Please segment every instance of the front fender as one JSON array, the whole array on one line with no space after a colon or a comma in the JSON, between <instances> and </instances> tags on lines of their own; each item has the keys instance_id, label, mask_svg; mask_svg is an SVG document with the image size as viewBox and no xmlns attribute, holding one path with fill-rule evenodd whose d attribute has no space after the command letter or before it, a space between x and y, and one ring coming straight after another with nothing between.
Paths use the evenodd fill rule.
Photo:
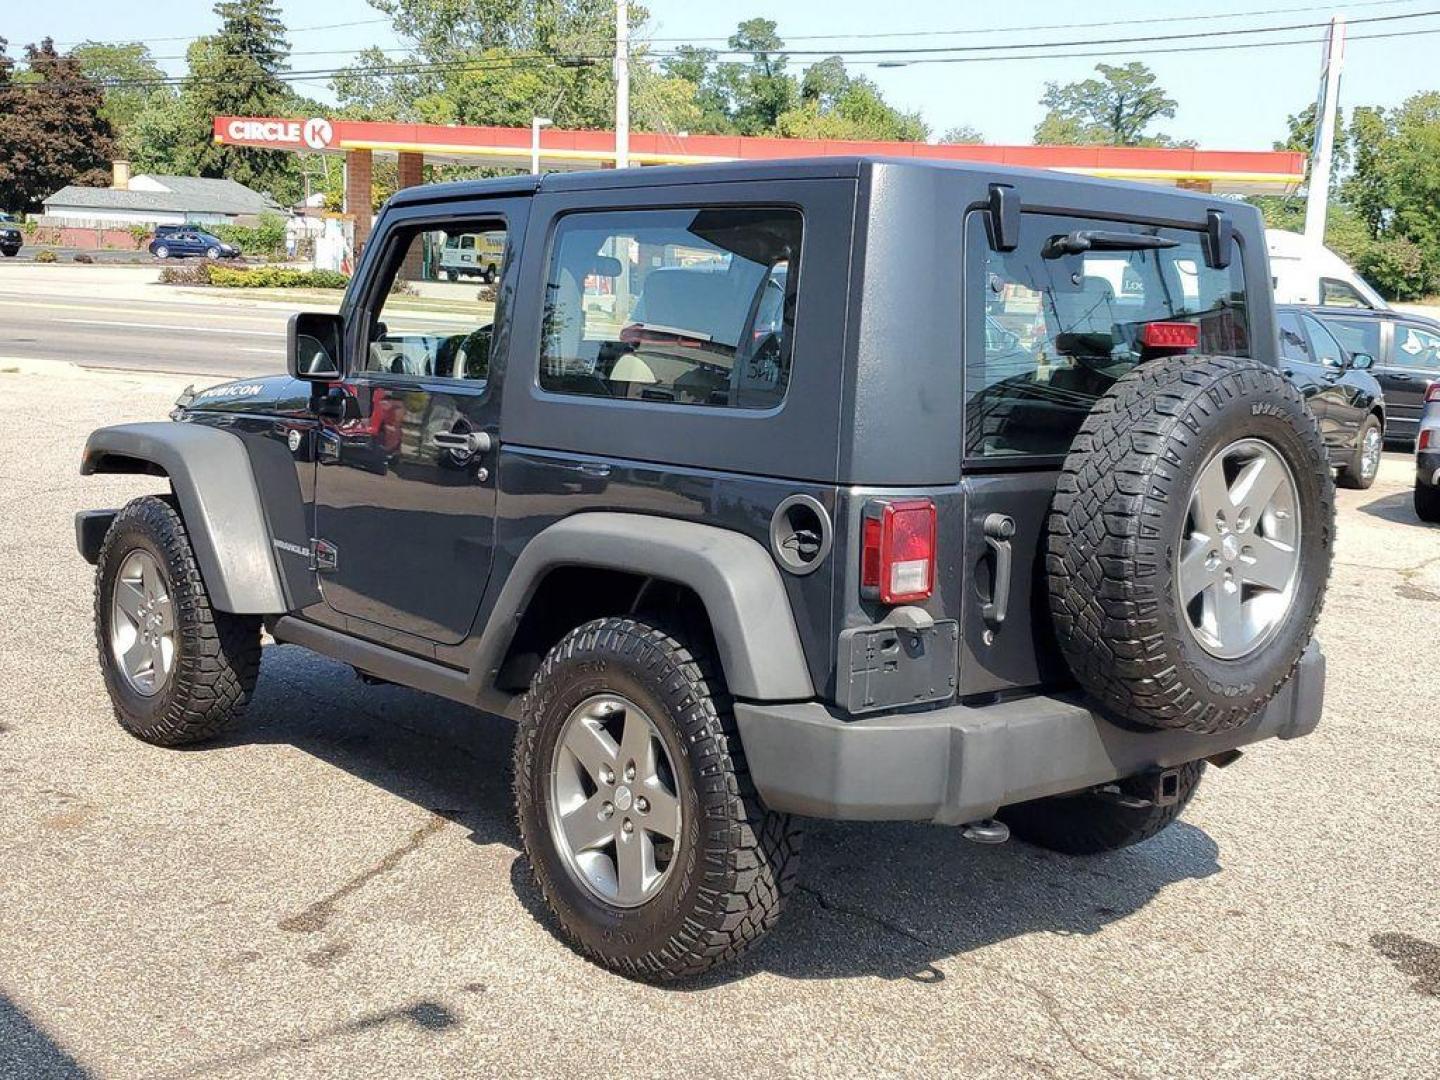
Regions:
<instances>
[{"instance_id":1,"label":"front fender","mask_svg":"<svg viewBox=\"0 0 1440 1080\"><path fill-rule=\"evenodd\" d=\"M93 432L86 443L80 469L83 476L99 473L163 474L169 478L212 604L218 610L240 614L279 614L287 610L264 513L246 449L238 436L220 429L191 423L151 422L104 427Z\"/></svg>"},{"instance_id":2,"label":"front fender","mask_svg":"<svg viewBox=\"0 0 1440 1080\"><path fill-rule=\"evenodd\" d=\"M698 595L708 615L730 692L739 698L764 701L793 701L814 698L814 690L781 575L768 551L750 537L709 525L641 514L587 512L568 517L542 530L525 546L507 578L481 637L472 679L484 680L475 690L482 697L493 685L519 620L547 572L559 566L588 566L622 571L688 586Z\"/></svg>"}]
</instances>

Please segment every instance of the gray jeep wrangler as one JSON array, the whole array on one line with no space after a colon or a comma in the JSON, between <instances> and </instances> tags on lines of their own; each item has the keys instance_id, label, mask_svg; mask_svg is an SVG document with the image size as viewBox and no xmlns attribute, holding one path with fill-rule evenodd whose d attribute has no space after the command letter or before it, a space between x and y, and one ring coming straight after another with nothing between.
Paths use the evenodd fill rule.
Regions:
<instances>
[{"instance_id":1,"label":"gray jeep wrangler","mask_svg":"<svg viewBox=\"0 0 1440 1080\"><path fill-rule=\"evenodd\" d=\"M1276 366L1277 334L1259 213L1227 200L1053 174L872 159L830 159L510 178L403 190L388 202L338 313L293 317L287 376L250 378L184 396L168 422L104 427L88 439L81 471L164 475L171 493L77 516L78 548L96 566L95 617L100 665L120 723L139 738L168 747L211 738L241 715L261 667L261 633L344 661L365 678L401 684L515 718L514 793L523 848L562 933L586 956L636 978L685 977L736 957L774 925L798 872L799 816L955 824L972 841L1022 840L1074 855L1109 851L1151 837L1181 814L1208 763L1228 765L1249 742L1308 734L1321 714L1325 661L1311 638L1332 560L1333 489L1315 419ZM504 258L495 290L442 281L432 257L448 236L504 233Z\"/></svg>"}]
</instances>

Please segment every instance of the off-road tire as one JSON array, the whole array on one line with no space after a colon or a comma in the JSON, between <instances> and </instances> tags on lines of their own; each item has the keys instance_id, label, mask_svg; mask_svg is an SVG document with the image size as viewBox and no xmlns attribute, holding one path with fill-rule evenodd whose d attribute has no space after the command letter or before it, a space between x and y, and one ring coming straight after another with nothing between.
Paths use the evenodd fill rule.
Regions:
<instances>
[{"instance_id":1,"label":"off-road tire","mask_svg":"<svg viewBox=\"0 0 1440 1080\"><path fill-rule=\"evenodd\" d=\"M1175 821L1190 802L1204 772L1204 761L1197 761L1179 767L1179 787L1176 802L1161 806L1129 807L1094 791L1042 799L1003 808L997 816L1010 827L1015 837L1036 846L1071 855L1093 855L1122 849L1151 838ZM1117 785L1122 793L1133 795L1141 790L1135 780L1122 780Z\"/></svg>"},{"instance_id":2,"label":"off-road tire","mask_svg":"<svg viewBox=\"0 0 1440 1080\"><path fill-rule=\"evenodd\" d=\"M162 746L188 745L212 739L240 719L256 684L261 655L259 617L215 611L211 605L183 521L169 501L149 495L129 502L117 515L104 540L97 561L94 609L96 639L101 669L117 720L128 732L146 742ZM127 555L138 547L148 550L160 566L173 607L176 627L176 658L167 683L149 698L131 688L109 646L108 631L115 578Z\"/></svg>"},{"instance_id":3,"label":"off-road tire","mask_svg":"<svg viewBox=\"0 0 1440 1080\"><path fill-rule=\"evenodd\" d=\"M589 622L571 632L548 653L522 702L514 755L514 778L520 835L539 890L567 940L581 954L628 977L657 982L697 975L750 949L777 921L798 872L800 833L790 816L766 811L753 788L722 676L710 649L637 619L614 617ZM579 703L600 692L620 693L647 711L660 730L674 765L682 813L681 835L669 876L654 896L637 908L614 908L593 896L570 878L548 828L548 769L565 719Z\"/></svg>"},{"instance_id":4,"label":"off-road tire","mask_svg":"<svg viewBox=\"0 0 1440 1080\"><path fill-rule=\"evenodd\" d=\"M1311 636L1322 605L1332 557L1334 518L1333 480L1316 422L1296 388L1271 366L1241 358L1180 356L1144 362L1121 377L1097 402L1077 434L1059 477L1049 517L1046 558L1050 606L1060 648L1078 682L1116 719L1142 726L1213 733L1236 727L1254 716L1291 677ZM1175 569L1192 486L1200 469L1217 449L1246 436L1266 440L1293 472L1301 518L1299 574L1289 612L1266 644L1238 660L1221 660L1202 649L1176 596Z\"/></svg>"},{"instance_id":5,"label":"off-road tire","mask_svg":"<svg viewBox=\"0 0 1440 1080\"><path fill-rule=\"evenodd\" d=\"M1381 430L1382 446L1383 450L1383 431L1381 422L1371 413L1362 423L1357 433L1355 450L1350 459L1339 471L1336 481L1338 487L1355 490L1366 490L1372 487L1378 475L1378 469L1367 478L1364 474L1364 453L1365 441L1371 430Z\"/></svg>"},{"instance_id":6,"label":"off-road tire","mask_svg":"<svg viewBox=\"0 0 1440 1080\"><path fill-rule=\"evenodd\" d=\"M1440 487L1416 483L1414 490L1413 500L1415 512L1421 521L1429 523L1440 523Z\"/></svg>"}]
</instances>

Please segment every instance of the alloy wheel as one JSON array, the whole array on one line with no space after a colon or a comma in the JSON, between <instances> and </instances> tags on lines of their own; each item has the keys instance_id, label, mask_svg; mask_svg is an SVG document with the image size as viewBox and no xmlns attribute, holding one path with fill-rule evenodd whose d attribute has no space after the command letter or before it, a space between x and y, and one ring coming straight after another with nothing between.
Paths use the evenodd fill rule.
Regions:
<instances>
[{"instance_id":1,"label":"alloy wheel","mask_svg":"<svg viewBox=\"0 0 1440 1080\"><path fill-rule=\"evenodd\" d=\"M177 647L176 622L166 580L157 560L145 549L134 549L126 555L115 578L111 605L110 646L120 672L131 688L143 696L154 696L164 687L174 669Z\"/></svg>"},{"instance_id":2,"label":"alloy wheel","mask_svg":"<svg viewBox=\"0 0 1440 1080\"><path fill-rule=\"evenodd\" d=\"M1217 658L1233 660L1249 656L1268 642L1291 610L1299 577L1301 523L1297 483L1291 470L1270 442L1248 437L1232 443L1213 454L1199 472L1190 495L1175 574L1177 591L1190 632L1203 649Z\"/></svg>"},{"instance_id":3,"label":"alloy wheel","mask_svg":"<svg viewBox=\"0 0 1440 1080\"><path fill-rule=\"evenodd\" d=\"M681 832L682 810L673 762L654 721L631 700L606 692L583 701L567 719L555 746L550 773L549 827L553 843L569 875L595 898L615 907L637 907L653 897L669 876Z\"/></svg>"}]
</instances>

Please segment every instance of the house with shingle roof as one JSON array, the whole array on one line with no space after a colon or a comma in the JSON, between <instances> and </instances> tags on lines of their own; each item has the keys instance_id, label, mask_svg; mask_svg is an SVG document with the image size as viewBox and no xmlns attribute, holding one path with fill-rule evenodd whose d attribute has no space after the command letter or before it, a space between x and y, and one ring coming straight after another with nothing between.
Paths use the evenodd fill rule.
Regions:
<instances>
[{"instance_id":1,"label":"house with shingle roof","mask_svg":"<svg viewBox=\"0 0 1440 1080\"><path fill-rule=\"evenodd\" d=\"M284 209L271 198L232 180L150 174L130 175L124 163L117 161L113 187L103 188L68 185L43 200L46 224L104 225L225 224L267 213L284 214Z\"/></svg>"}]
</instances>

